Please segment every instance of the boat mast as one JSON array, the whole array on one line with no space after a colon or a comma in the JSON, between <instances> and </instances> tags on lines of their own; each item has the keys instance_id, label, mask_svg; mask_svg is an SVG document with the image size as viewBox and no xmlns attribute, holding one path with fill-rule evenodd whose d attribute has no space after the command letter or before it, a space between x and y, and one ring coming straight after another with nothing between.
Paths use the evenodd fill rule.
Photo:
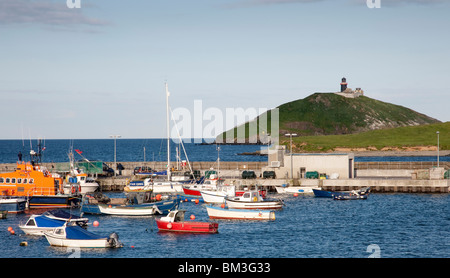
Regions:
<instances>
[{"instance_id":1,"label":"boat mast","mask_svg":"<svg viewBox=\"0 0 450 278\"><path fill-rule=\"evenodd\" d=\"M167 139L167 178L169 182L171 180L170 163L170 132L169 127L170 129L169 114L169 96L170 94L168 90L168 85L166 81L165 85L166 97L166 119Z\"/></svg>"}]
</instances>

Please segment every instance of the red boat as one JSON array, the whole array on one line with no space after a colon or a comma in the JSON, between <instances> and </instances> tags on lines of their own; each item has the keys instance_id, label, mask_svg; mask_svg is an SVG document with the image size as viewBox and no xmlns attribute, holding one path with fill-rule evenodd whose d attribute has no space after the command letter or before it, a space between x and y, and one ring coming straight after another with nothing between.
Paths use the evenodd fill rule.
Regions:
<instances>
[{"instance_id":1,"label":"red boat","mask_svg":"<svg viewBox=\"0 0 450 278\"><path fill-rule=\"evenodd\" d=\"M173 210L166 216L156 220L157 226L159 231L170 232L196 233L218 233L218 223L214 222L184 221L185 210Z\"/></svg>"}]
</instances>

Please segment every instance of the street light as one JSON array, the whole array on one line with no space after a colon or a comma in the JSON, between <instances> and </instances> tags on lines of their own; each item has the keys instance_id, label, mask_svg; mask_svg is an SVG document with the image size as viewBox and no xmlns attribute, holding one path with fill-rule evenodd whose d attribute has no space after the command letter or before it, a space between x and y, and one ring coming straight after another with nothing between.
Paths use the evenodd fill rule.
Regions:
<instances>
[{"instance_id":1,"label":"street light","mask_svg":"<svg viewBox=\"0 0 450 278\"><path fill-rule=\"evenodd\" d=\"M297 136L297 134L295 133L289 133L285 134L285 136L289 136L290 138L290 149L291 165L291 176L292 180L294 179L293 174L293 166L292 149L292 138L293 136Z\"/></svg>"},{"instance_id":2,"label":"street light","mask_svg":"<svg viewBox=\"0 0 450 278\"><path fill-rule=\"evenodd\" d=\"M115 167L114 176L116 176L117 167L116 158L116 140L117 138L121 138L121 135L111 135L108 137L113 138L114 138L114 161Z\"/></svg>"},{"instance_id":3,"label":"street light","mask_svg":"<svg viewBox=\"0 0 450 278\"><path fill-rule=\"evenodd\" d=\"M439 169L439 131L436 132L437 136L437 166Z\"/></svg>"}]
</instances>

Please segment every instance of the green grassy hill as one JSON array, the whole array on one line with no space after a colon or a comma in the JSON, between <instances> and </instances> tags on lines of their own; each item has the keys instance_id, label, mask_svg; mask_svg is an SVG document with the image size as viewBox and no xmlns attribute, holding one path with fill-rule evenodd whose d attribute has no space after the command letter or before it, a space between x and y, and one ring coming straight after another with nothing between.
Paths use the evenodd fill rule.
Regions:
<instances>
[{"instance_id":1,"label":"green grassy hill","mask_svg":"<svg viewBox=\"0 0 450 278\"><path fill-rule=\"evenodd\" d=\"M358 148L370 150L407 150L412 147L424 147L431 146L432 149L435 149L437 145L437 136L436 131L439 131L440 147L441 150L450 150L450 121L444 123L430 124L415 126L402 127L368 131L356 134L317 136L302 136L293 138L293 147L296 152L324 152L337 150L339 148ZM289 145L289 138L282 136L280 138L281 144Z\"/></svg>"},{"instance_id":2,"label":"green grassy hill","mask_svg":"<svg viewBox=\"0 0 450 278\"><path fill-rule=\"evenodd\" d=\"M280 128L280 135L290 132L294 132L300 135L326 135L349 134L378 129L435 123L439 121L404 107L376 100L365 96L361 96L357 98L347 98L331 93L316 93L305 98L287 103L279 106Z\"/></svg>"},{"instance_id":3,"label":"green grassy hill","mask_svg":"<svg viewBox=\"0 0 450 278\"><path fill-rule=\"evenodd\" d=\"M379 149L389 146L416 146L435 145L435 136L431 135L433 131L428 129L442 128L444 133L447 127L447 123L440 126L434 126L430 124L438 124L442 122L405 107L380 101L364 96L356 98L348 98L332 93L315 93L303 99L296 100L279 106L279 134L281 143L286 140L285 133L296 133L300 136L294 139L298 148L307 151L328 151L338 147L368 147ZM249 123L245 123L245 139L255 135L248 132ZM270 119L272 114L268 113L268 123L267 132L271 134ZM237 126L233 131L235 136L237 139ZM226 138L224 133L217 138ZM404 129L400 127L412 127ZM258 117L255 121L260 121Z\"/></svg>"}]
</instances>

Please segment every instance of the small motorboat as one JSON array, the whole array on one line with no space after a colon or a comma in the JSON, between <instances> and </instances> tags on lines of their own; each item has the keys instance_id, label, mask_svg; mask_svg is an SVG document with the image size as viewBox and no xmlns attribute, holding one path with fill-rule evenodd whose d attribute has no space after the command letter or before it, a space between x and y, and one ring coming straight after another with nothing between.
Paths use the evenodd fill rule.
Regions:
<instances>
[{"instance_id":1,"label":"small motorboat","mask_svg":"<svg viewBox=\"0 0 450 278\"><path fill-rule=\"evenodd\" d=\"M172 210L167 216L156 219L157 226L159 231L170 232L195 233L218 233L218 223L214 222L185 221L184 218L186 210Z\"/></svg>"},{"instance_id":2,"label":"small motorboat","mask_svg":"<svg viewBox=\"0 0 450 278\"><path fill-rule=\"evenodd\" d=\"M72 214L64 210L60 209L55 209L57 210L52 210L44 212L42 215L52 219L58 220L62 221L67 222L67 221L75 223L81 227L86 228L87 226L88 218Z\"/></svg>"},{"instance_id":3,"label":"small motorboat","mask_svg":"<svg viewBox=\"0 0 450 278\"><path fill-rule=\"evenodd\" d=\"M224 205L220 207L209 205L205 206L208 214L211 219L228 219L251 220L275 220L275 212L271 210L259 210L239 209L235 209L229 208Z\"/></svg>"},{"instance_id":4,"label":"small motorboat","mask_svg":"<svg viewBox=\"0 0 450 278\"><path fill-rule=\"evenodd\" d=\"M224 198L227 196L235 197L236 193L235 186L226 185L222 185L217 187L217 190L203 190L201 191L201 195L205 203L222 203L224 202Z\"/></svg>"},{"instance_id":5,"label":"small motorboat","mask_svg":"<svg viewBox=\"0 0 450 278\"><path fill-rule=\"evenodd\" d=\"M365 187L358 190L346 191L330 191L313 189L314 195L317 197L333 198L333 200L335 196L347 196L356 194L361 195L361 196L366 195L366 199L370 192L371 187Z\"/></svg>"},{"instance_id":6,"label":"small motorboat","mask_svg":"<svg viewBox=\"0 0 450 278\"><path fill-rule=\"evenodd\" d=\"M50 232L57 227L62 227L66 222L73 223L83 228L87 228L88 219L76 216L60 210L55 210L46 212L41 215L31 215L27 221L24 225L19 225L19 227L25 234L32 235L42 235L46 232Z\"/></svg>"},{"instance_id":7,"label":"small motorboat","mask_svg":"<svg viewBox=\"0 0 450 278\"><path fill-rule=\"evenodd\" d=\"M368 195L352 194L348 194L350 195L334 195L333 198L335 200L354 200L363 199L367 199Z\"/></svg>"},{"instance_id":8,"label":"small motorboat","mask_svg":"<svg viewBox=\"0 0 450 278\"><path fill-rule=\"evenodd\" d=\"M66 223L61 227L54 228L52 231L46 232L44 234L50 245L55 246L65 247L94 248L118 248L124 245L118 241L119 237L116 233L112 233L107 237L101 236L88 231L84 229L77 225L71 225Z\"/></svg>"},{"instance_id":9,"label":"small motorboat","mask_svg":"<svg viewBox=\"0 0 450 278\"><path fill-rule=\"evenodd\" d=\"M151 205L119 205L103 204L99 204L98 207L101 213L104 214L112 215L133 216L148 216L158 214L162 214L162 213L155 204Z\"/></svg>"},{"instance_id":10,"label":"small motorboat","mask_svg":"<svg viewBox=\"0 0 450 278\"><path fill-rule=\"evenodd\" d=\"M112 215L135 216L146 216L158 214L166 214L171 210L176 209L179 205L181 201L181 196L166 197L158 196L158 194L156 199L144 197L151 192L128 192L127 198L110 198L102 194L97 193L93 196L86 194L83 199L81 210L82 212L92 214L107 214Z\"/></svg>"},{"instance_id":11,"label":"small motorboat","mask_svg":"<svg viewBox=\"0 0 450 278\"><path fill-rule=\"evenodd\" d=\"M284 193L289 193L308 194L314 194L313 189L320 190L322 189L318 187L300 186L285 186L283 183L283 186L275 186L277 193L283 194Z\"/></svg>"},{"instance_id":12,"label":"small motorboat","mask_svg":"<svg viewBox=\"0 0 450 278\"><path fill-rule=\"evenodd\" d=\"M284 204L281 199L275 200L263 199L258 190L254 190L246 192L241 196L233 197L228 196L224 198L226 204L229 208L246 209L281 209Z\"/></svg>"}]
</instances>

